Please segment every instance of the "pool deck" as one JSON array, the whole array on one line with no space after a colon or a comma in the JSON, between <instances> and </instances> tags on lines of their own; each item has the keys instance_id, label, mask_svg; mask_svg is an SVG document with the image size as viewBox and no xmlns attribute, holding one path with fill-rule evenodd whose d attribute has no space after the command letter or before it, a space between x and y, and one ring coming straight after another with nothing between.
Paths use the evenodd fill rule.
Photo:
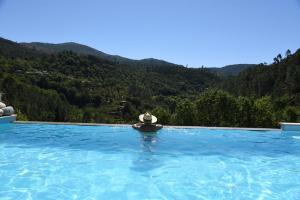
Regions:
<instances>
[{"instance_id":1,"label":"pool deck","mask_svg":"<svg viewBox=\"0 0 300 200\"><path fill-rule=\"evenodd\" d=\"M281 128L283 131L300 131L300 123L294 123L284 122L280 122Z\"/></svg>"},{"instance_id":2,"label":"pool deck","mask_svg":"<svg viewBox=\"0 0 300 200\"><path fill-rule=\"evenodd\" d=\"M64 122L51 122L33 121L16 121L12 123L21 124L41 124L60 125L70 125L89 126L106 126L125 127L130 127L133 125L129 124L113 124L95 123L82 123ZM269 128L248 128L230 127L214 127L196 126L178 126L164 125L165 128L175 128L192 129L196 128L205 129L218 129L225 130L223 129L230 130L241 130L260 131L281 131L281 129Z\"/></svg>"},{"instance_id":3,"label":"pool deck","mask_svg":"<svg viewBox=\"0 0 300 200\"><path fill-rule=\"evenodd\" d=\"M13 115L9 116L1 116L0 119L0 124L3 123L10 123L16 121L16 117L18 117L16 115Z\"/></svg>"}]
</instances>

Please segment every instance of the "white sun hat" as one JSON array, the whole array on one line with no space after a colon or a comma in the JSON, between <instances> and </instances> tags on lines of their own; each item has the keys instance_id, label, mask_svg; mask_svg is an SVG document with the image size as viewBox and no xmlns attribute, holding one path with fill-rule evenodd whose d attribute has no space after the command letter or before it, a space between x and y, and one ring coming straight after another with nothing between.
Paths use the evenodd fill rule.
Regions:
<instances>
[{"instance_id":1,"label":"white sun hat","mask_svg":"<svg viewBox=\"0 0 300 200\"><path fill-rule=\"evenodd\" d=\"M146 122L151 123L155 123L157 122L157 118L153 115L152 115L148 112L147 112L144 114L139 115L139 120L142 122L148 123Z\"/></svg>"}]
</instances>

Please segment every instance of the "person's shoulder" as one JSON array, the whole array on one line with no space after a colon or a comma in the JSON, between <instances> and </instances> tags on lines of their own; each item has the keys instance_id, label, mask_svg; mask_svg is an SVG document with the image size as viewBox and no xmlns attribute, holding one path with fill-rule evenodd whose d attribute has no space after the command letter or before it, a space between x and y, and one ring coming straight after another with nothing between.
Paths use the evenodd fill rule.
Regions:
<instances>
[{"instance_id":1,"label":"person's shoulder","mask_svg":"<svg viewBox=\"0 0 300 200\"><path fill-rule=\"evenodd\" d=\"M141 127L143 125L140 123L135 123L137 124L133 124L132 127L136 129Z\"/></svg>"}]
</instances>

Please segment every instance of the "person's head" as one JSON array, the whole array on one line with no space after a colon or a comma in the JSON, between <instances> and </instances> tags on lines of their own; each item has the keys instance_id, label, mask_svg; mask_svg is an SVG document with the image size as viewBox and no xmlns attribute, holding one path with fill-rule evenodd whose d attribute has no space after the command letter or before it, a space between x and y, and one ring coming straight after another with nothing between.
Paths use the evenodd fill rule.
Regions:
<instances>
[{"instance_id":1,"label":"person's head","mask_svg":"<svg viewBox=\"0 0 300 200\"><path fill-rule=\"evenodd\" d=\"M147 124L152 124L152 115L150 113L146 112L143 117L144 123Z\"/></svg>"},{"instance_id":2,"label":"person's head","mask_svg":"<svg viewBox=\"0 0 300 200\"><path fill-rule=\"evenodd\" d=\"M157 118L149 113L150 112L146 112L146 113L139 116L139 120L145 124L152 124L157 122Z\"/></svg>"}]
</instances>

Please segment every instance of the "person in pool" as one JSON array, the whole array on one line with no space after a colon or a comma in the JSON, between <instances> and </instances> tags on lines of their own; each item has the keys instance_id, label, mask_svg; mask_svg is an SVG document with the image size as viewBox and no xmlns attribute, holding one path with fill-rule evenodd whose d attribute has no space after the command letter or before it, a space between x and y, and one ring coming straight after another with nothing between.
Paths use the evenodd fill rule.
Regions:
<instances>
[{"instance_id":1,"label":"person in pool","mask_svg":"<svg viewBox=\"0 0 300 200\"><path fill-rule=\"evenodd\" d=\"M146 114L142 114L139 116L139 120L140 122L133 125L132 127L140 131L145 132L154 132L162 128L163 126L160 124L156 124L157 120L157 118L149 113L149 112L144 113Z\"/></svg>"}]
</instances>

